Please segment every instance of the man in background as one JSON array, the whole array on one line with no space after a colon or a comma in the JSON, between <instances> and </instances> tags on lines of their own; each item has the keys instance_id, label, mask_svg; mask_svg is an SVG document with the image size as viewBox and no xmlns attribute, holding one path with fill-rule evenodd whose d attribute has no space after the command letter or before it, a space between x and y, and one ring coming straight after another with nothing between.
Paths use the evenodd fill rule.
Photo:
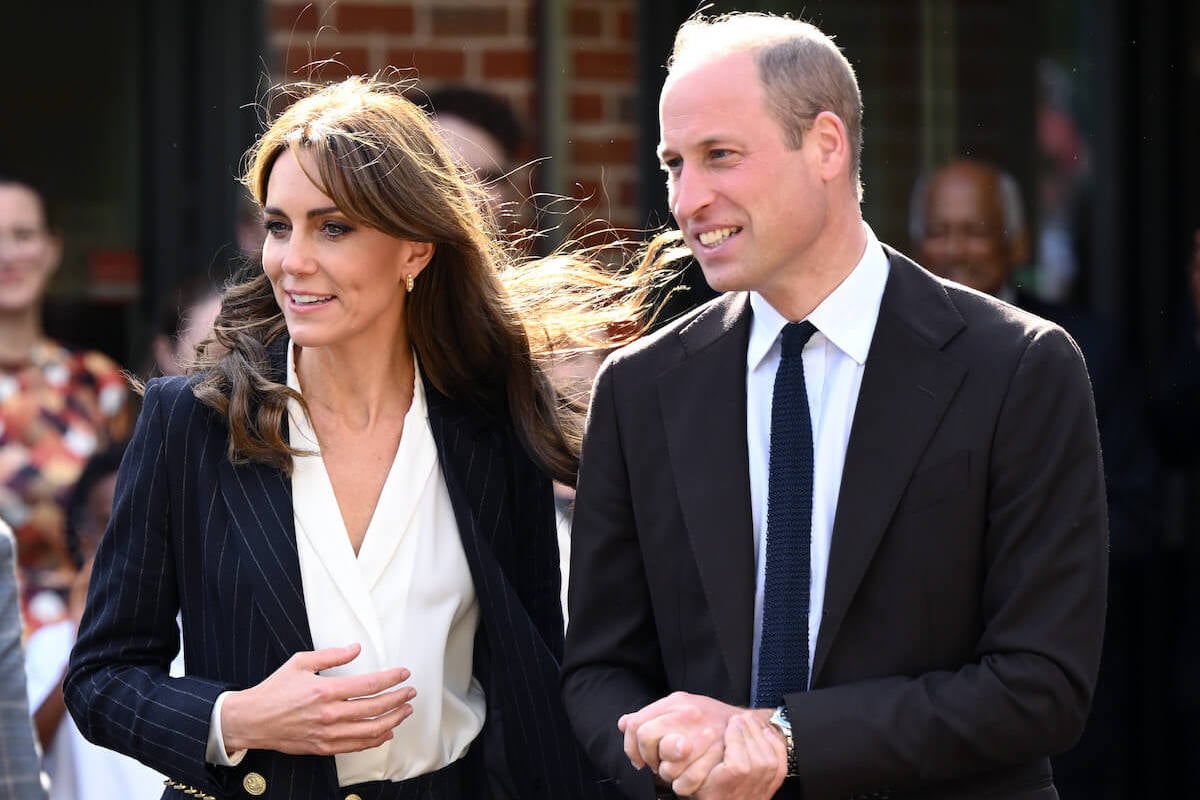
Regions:
<instances>
[{"instance_id":1,"label":"man in background","mask_svg":"<svg viewBox=\"0 0 1200 800\"><path fill-rule=\"evenodd\" d=\"M1062 326L1078 342L1091 377L1104 462L1110 534L1109 601L1104 649L1092 712L1080 744L1054 761L1056 783L1064 799L1132 796L1137 792L1130 782L1139 748L1131 668L1140 653L1138 611L1140 579L1159 527L1155 501L1157 468L1142 401L1146 387L1127 362L1117 329L1083 310L1041 300L1016 282L1016 271L1027 264L1030 247L1020 191L1012 176L990 163L962 158L946 165L916 182L910 212L910 231L918 259L935 274L1007 301Z\"/></svg>"}]
</instances>

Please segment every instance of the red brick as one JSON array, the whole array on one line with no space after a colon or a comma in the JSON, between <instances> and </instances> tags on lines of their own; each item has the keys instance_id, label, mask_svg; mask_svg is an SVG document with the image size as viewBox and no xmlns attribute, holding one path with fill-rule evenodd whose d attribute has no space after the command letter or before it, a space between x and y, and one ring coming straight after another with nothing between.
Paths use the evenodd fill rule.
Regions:
<instances>
[{"instance_id":1,"label":"red brick","mask_svg":"<svg viewBox=\"0 0 1200 800\"><path fill-rule=\"evenodd\" d=\"M284 52L278 63L284 63L285 78L289 80L335 80L353 74L366 74L372 71L369 67L367 52L364 47L324 47L310 48L306 45L293 45Z\"/></svg>"},{"instance_id":2,"label":"red brick","mask_svg":"<svg viewBox=\"0 0 1200 800\"><path fill-rule=\"evenodd\" d=\"M576 122L593 121L602 120L604 116L604 97L598 94L580 94L570 95L570 119Z\"/></svg>"},{"instance_id":3,"label":"red brick","mask_svg":"<svg viewBox=\"0 0 1200 800\"><path fill-rule=\"evenodd\" d=\"M519 78L528 79L534 76L535 69L533 55L529 50L497 50L484 52L482 63L482 74L485 79L498 78Z\"/></svg>"},{"instance_id":4,"label":"red brick","mask_svg":"<svg viewBox=\"0 0 1200 800\"><path fill-rule=\"evenodd\" d=\"M606 164L611 165L632 163L635 151L635 146L633 140L627 137L617 137L606 139L593 139L577 138L570 149L573 161L580 164Z\"/></svg>"},{"instance_id":5,"label":"red brick","mask_svg":"<svg viewBox=\"0 0 1200 800\"><path fill-rule=\"evenodd\" d=\"M569 13L568 28L570 35L584 37L597 37L603 34L603 18L600 9L572 8Z\"/></svg>"},{"instance_id":6,"label":"red brick","mask_svg":"<svg viewBox=\"0 0 1200 800\"><path fill-rule=\"evenodd\" d=\"M315 32L319 26L319 15L315 6L311 2L302 4L295 4L273 5L270 10L271 30L285 32Z\"/></svg>"},{"instance_id":7,"label":"red brick","mask_svg":"<svg viewBox=\"0 0 1200 800\"><path fill-rule=\"evenodd\" d=\"M336 28L343 33L371 31L380 31L389 33L406 34L412 33L414 29L414 12L411 6L384 6L335 4L334 8L336 12Z\"/></svg>"},{"instance_id":8,"label":"red brick","mask_svg":"<svg viewBox=\"0 0 1200 800\"><path fill-rule=\"evenodd\" d=\"M620 182L618 195L620 205L630 208L636 207L638 203L638 182L627 180Z\"/></svg>"},{"instance_id":9,"label":"red brick","mask_svg":"<svg viewBox=\"0 0 1200 800\"><path fill-rule=\"evenodd\" d=\"M633 41L637 35L636 15L631 11L625 10L620 12L618 19L618 34L621 39L627 41Z\"/></svg>"},{"instance_id":10,"label":"red brick","mask_svg":"<svg viewBox=\"0 0 1200 800\"><path fill-rule=\"evenodd\" d=\"M393 50L388 53L388 65L403 69L415 67L421 79L434 78L448 80L460 80L465 77L466 67L466 59L463 51L447 49L424 49L422 50Z\"/></svg>"},{"instance_id":11,"label":"red brick","mask_svg":"<svg viewBox=\"0 0 1200 800\"><path fill-rule=\"evenodd\" d=\"M602 79L611 80L632 79L634 75L634 65L632 55L629 51L612 51L580 50L573 53L573 74L575 78L586 79Z\"/></svg>"},{"instance_id":12,"label":"red brick","mask_svg":"<svg viewBox=\"0 0 1200 800\"><path fill-rule=\"evenodd\" d=\"M453 8L433 7L432 12L433 32L435 36L474 35L504 35L508 33L508 15L506 9Z\"/></svg>"}]
</instances>

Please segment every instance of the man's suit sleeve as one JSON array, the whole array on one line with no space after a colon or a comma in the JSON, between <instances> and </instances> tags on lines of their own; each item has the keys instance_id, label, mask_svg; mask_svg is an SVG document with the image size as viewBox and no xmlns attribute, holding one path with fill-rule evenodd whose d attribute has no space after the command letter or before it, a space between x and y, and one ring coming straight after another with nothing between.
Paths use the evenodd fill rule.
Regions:
<instances>
[{"instance_id":1,"label":"man's suit sleeve","mask_svg":"<svg viewBox=\"0 0 1200 800\"><path fill-rule=\"evenodd\" d=\"M840 796L870 788L895 788L948 780L1031 761L1069 748L1083 730L1097 673L1104 625L1107 534L1104 488L1093 404L1087 374L1077 347L1059 328L1043 327L1032 333L1012 375L995 426L987 472L987 502L982 561L981 635L971 661L959 669L851 683L787 696L805 792L818 796Z\"/></svg>"},{"instance_id":2,"label":"man's suit sleeve","mask_svg":"<svg viewBox=\"0 0 1200 800\"><path fill-rule=\"evenodd\" d=\"M17 800L43 800L46 796L40 781L40 758L37 751L26 692L24 658L22 648L22 625L15 567L15 545L13 535L4 522L0 520L0 796Z\"/></svg>"},{"instance_id":3,"label":"man's suit sleeve","mask_svg":"<svg viewBox=\"0 0 1200 800\"><path fill-rule=\"evenodd\" d=\"M615 398L614 373L619 364L610 361L598 374L590 407L573 522L570 575L588 578L570 580L567 643L563 669L564 698L570 720L588 755L604 775L616 777L626 795L637 798L654 797L652 778L648 771L635 772L623 750L623 736L617 728L615 709L632 712L665 695L665 682L643 559L636 533Z\"/></svg>"},{"instance_id":4,"label":"man's suit sleeve","mask_svg":"<svg viewBox=\"0 0 1200 800\"><path fill-rule=\"evenodd\" d=\"M162 382L150 382L134 433L119 471L111 520L96 554L85 610L64 683L65 702L81 732L90 741L128 755L189 785L208 786L219 780L220 769L204 764L211 711L218 695L224 690L242 688L196 677L169 677L169 667L179 648L177 575L170 532L172 484L183 480L179 454L171 455L167 433L177 400L191 401L189 387L175 378L171 392L162 391Z\"/></svg>"}]
</instances>

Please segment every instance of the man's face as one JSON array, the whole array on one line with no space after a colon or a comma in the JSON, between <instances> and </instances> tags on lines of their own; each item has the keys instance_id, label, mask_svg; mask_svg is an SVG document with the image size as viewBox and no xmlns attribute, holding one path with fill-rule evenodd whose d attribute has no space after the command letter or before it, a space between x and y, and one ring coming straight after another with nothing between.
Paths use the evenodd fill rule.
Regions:
<instances>
[{"instance_id":1,"label":"man's face","mask_svg":"<svg viewBox=\"0 0 1200 800\"><path fill-rule=\"evenodd\" d=\"M827 194L817 172L818 150L809 135L800 149L789 149L782 128L765 105L764 92L751 53L736 53L671 74L660 99L660 160L668 176L669 205L686 242L699 262L710 286L717 291L756 290L769 297L773 288L786 284L820 235L830 209Z\"/></svg>"},{"instance_id":2,"label":"man's face","mask_svg":"<svg viewBox=\"0 0 1200 800\"><path fill-rule=\"evenodd\" d=\"M1006 233L997 173L983 165L959 162L942 169L931 178L927 195L924 239L917 243L920 262L937 275L995 296L1006 282L1014 264L1014 250Z\"/></svg>"}]
</instances>

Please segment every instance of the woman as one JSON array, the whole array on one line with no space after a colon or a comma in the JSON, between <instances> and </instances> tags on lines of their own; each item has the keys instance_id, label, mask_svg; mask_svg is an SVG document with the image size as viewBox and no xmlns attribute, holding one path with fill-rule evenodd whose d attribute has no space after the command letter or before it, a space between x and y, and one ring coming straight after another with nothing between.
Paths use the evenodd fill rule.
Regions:
<instances>
[{"instance_id":1,"label":"woman","mask_svg":"<svg viewBox=\"0 0 1200 800\"><path fill-rule=\"evenodd\" d=\"M60 264L62 242L44 192L31 180L0 171L0 517L11 524L16 536L25 596L35 600L30 607L35 611L49 605L48 619L34 614L27 620L34 628L66 610L56 592L66 593L74 573L65 547L63 505L87 458L98 448L127 434L128 423L125 415L126 383L119 367L99 352L72 350L46 336L42 321L42 304L50 279Z\"/></svg>"},{"instance_id":2,"label":"woman","mask_svg":"<svg viewBox=\"0 0 1200 800\"><path fill-rule=\"evenodd\" d=\"M637 306L635 294L614 306L580 303L579 286L597 299L607 291L603 273L566 257L511 271L481 210L485 197L455 163L422 112L401 96L401 88L352 78L302 98L280 116L249 154L246 183L264 208L263 270L227 290L213 333L192 376L152 380L118 483L113 518L97 555L86 610L65 683L66 703L86 737L134 756L169 776L165 797L566 798L604 796L579 753L559 701L557 667L562 631L551 477L573 483L577 422L564 415L533 351L572 327L568 306L589 320L619 317ZM177 640L176 611L181 615L186 678L167 679ZM551 290L575 286L575 297Z\"/></svg>"}]
</instances>

